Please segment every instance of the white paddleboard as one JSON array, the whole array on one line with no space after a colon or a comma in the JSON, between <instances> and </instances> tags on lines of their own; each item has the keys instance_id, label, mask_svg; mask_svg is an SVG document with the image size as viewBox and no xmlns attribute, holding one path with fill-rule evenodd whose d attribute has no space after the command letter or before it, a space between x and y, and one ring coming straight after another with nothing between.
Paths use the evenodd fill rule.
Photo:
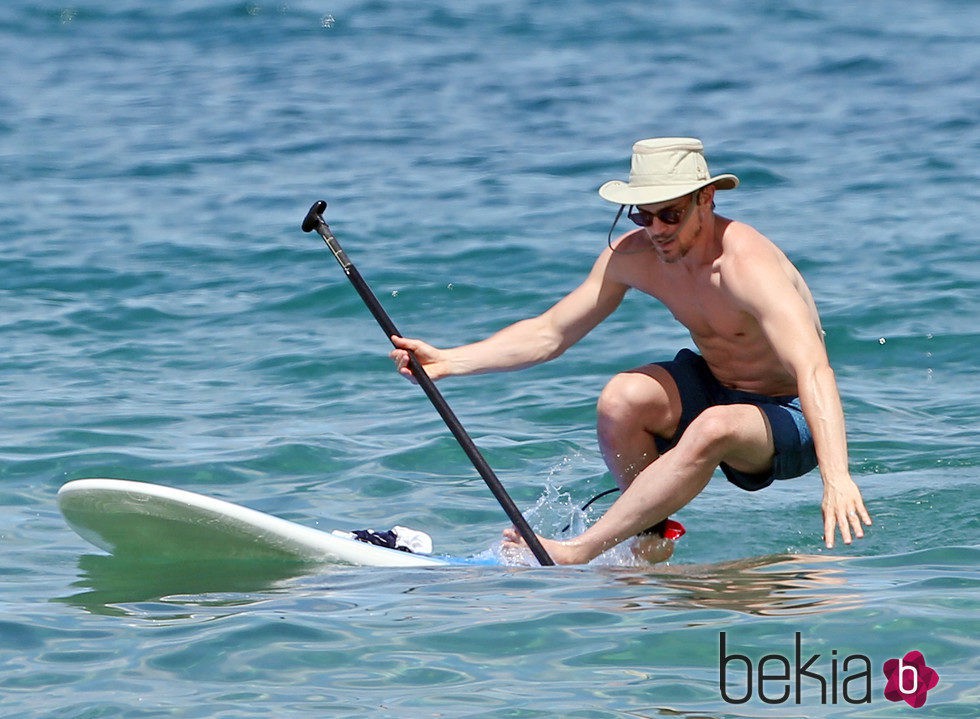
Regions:
<instances>
[{"instance_id":1,"label":"white paddleboard","mask_svg":"<svg viewBox=\"0 0 980 719\"><path fill-rule=\"evenodd\" d=\"M443 566L451 563L447 559L399 551L332 534L238 505L192 492L149 483L115 479L81 479L64 484L58 492L59 507L68 524L84 539L113 555L145 559L176 560L278 559L315 563L399 567Z\"/></svg>"}]
</instances>

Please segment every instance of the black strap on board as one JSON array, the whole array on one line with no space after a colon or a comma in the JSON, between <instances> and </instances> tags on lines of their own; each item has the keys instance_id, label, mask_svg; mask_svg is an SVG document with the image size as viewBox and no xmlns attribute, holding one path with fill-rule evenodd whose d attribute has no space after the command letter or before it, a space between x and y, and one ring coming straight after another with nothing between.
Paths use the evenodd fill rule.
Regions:
<instances>
[{"instance_id":1,"label":"black strap on board","mask_svg":"<svg viewBox=\"0 0 980 719\"><path fill-rule=\"evenodd\" d=\"M409 367L417 381L503 509L541 566L550 566L555 564L517 507L436 386L412 353L409 353ZM302 224L303 232L317 231L332 252L348 278L389 339L393 336L402 336L367 283L345 253L323 218L327 203L321 200L313 204Z\"/></svg>"}]
</instances>

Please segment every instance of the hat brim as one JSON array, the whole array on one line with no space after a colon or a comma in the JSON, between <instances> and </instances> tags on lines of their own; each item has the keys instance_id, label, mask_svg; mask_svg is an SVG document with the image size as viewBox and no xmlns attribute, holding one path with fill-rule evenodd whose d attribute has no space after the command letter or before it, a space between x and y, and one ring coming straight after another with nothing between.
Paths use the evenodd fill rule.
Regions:
<instances>
[{"instance_id":1,"label":"hat brim","mask_svg":"<svg viewBox=\"0 0 980 719\"><path fill-rule=\"evenodd\" d=\"M722 174L702 181L672 185L631 186L627 183L619 180L612 180L605 183L599 188L599 194L605 200L622 205L631 205L635 206L665 202L685 196L709 185L715 185L717 189L724 190L733 189L738 186L740 180L733 174Z\"/></svg>"}]
</instances>

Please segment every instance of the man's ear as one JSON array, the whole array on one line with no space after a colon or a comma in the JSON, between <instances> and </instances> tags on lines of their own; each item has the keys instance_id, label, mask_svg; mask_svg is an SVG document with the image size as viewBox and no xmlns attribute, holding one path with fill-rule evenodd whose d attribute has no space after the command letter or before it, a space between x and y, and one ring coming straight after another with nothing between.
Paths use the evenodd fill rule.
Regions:
<instances>
[{"instance_id":1,"label":"man's ear","mask_svg":"<svg viewBox=\"0 0 980 719\"><path fill-rule=\"evenodd\" d=\"M708 185L700 190L699 200L699 204L709 204L714 206L714 196L717 188L713 185Z\"/></svg>"}]
</instances>

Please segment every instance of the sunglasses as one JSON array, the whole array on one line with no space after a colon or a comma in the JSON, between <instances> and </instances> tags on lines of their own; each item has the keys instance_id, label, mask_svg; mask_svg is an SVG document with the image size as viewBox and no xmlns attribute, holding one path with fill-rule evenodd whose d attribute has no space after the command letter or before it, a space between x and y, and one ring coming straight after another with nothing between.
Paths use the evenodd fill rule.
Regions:
<instances>
[{"instance_id":1,"label":"sunglasses","mask_svg":"<svg viewBox=\"0 0 980 719\"><path fill-rule=\"evenodd\" d=\"M691 204L684 208L672 207L664 208L655 212L652 212L638 208L628 213L628 217L637 225L641 227L650 227L653 223L654 218L658 219L661 223L668 225L675 225L679 224L690 209L697 200L697 193L692 199Z\"/></svg>"}]
</instances>

